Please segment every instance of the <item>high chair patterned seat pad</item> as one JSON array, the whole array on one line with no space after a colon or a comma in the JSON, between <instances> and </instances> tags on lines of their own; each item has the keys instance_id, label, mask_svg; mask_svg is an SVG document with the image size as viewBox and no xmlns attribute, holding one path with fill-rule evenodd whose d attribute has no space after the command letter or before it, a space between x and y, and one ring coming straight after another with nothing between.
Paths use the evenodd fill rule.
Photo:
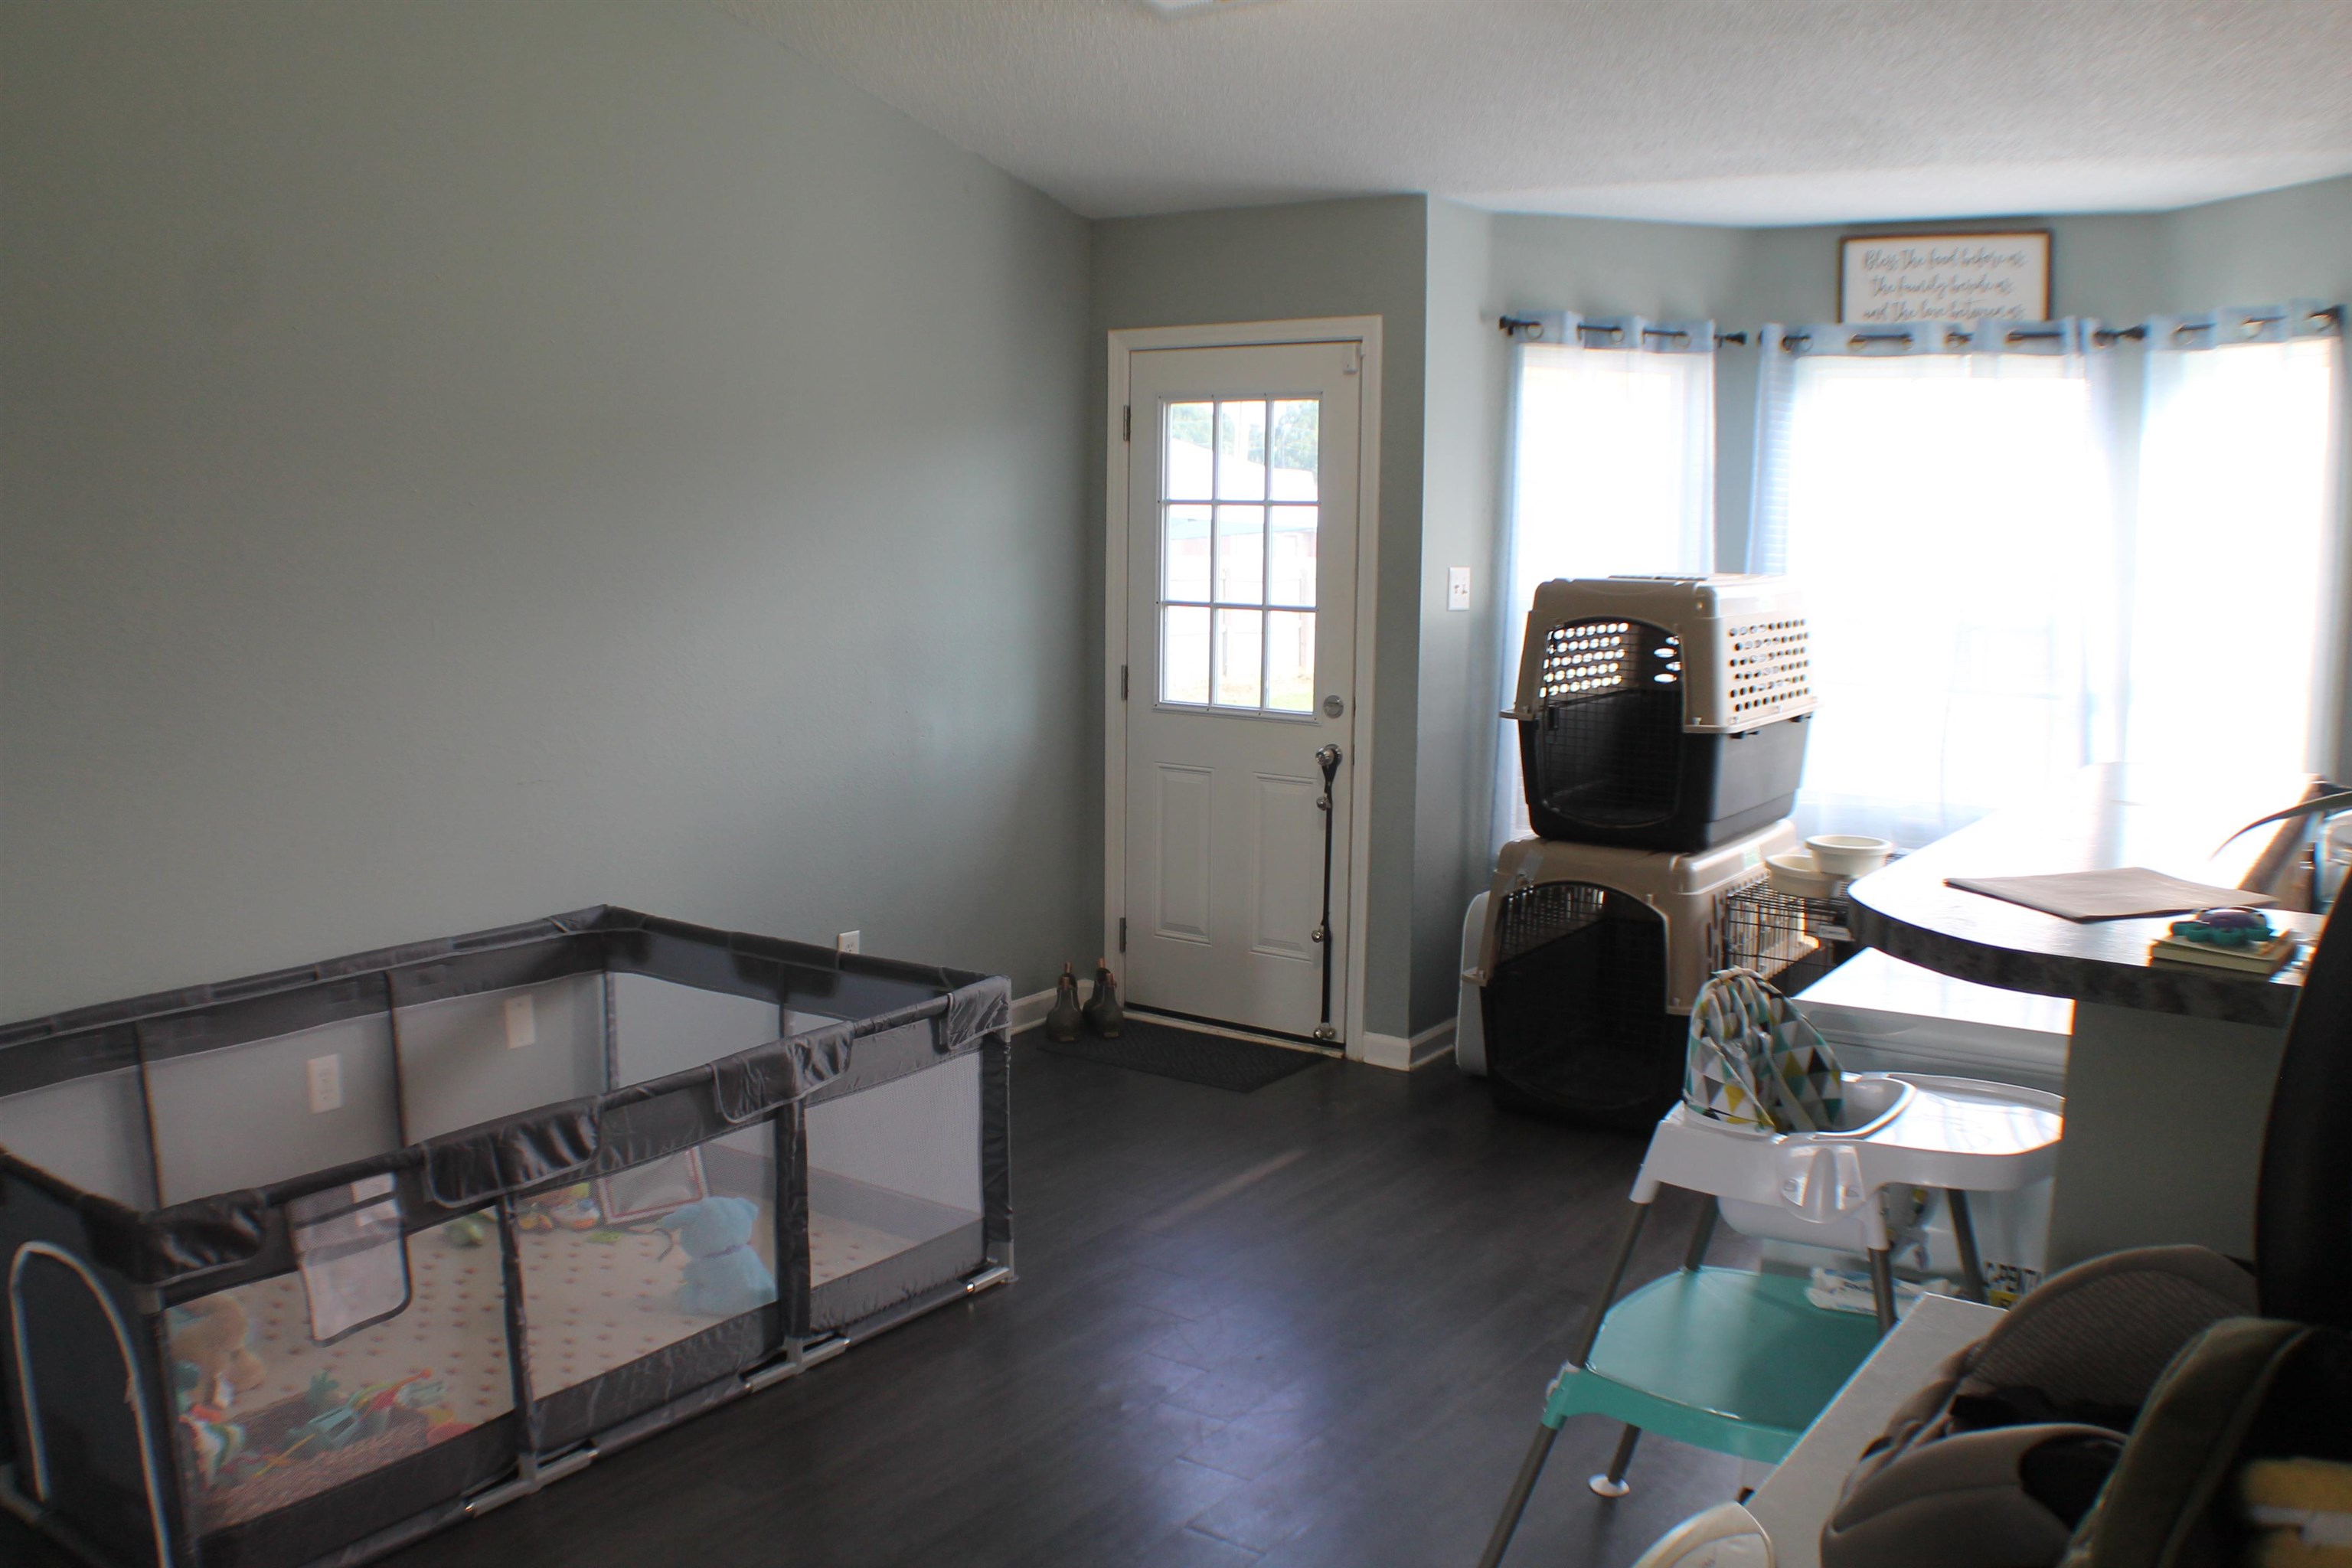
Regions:
<instances>
[{"instance_id":1,"label":"high chair patterned seat pad","mask_svg":"<svg viewBox=\"0 0 2352 1568\"><path fill-rule=\"evenodd\" d=\"M1776 988L1748 970L1727 970L1706 982L1691 1011L1683 1100L1695 1110L1711 1119L1782 1134L1835 1129L1843 1108L1840 1066L1829 1044Z\"/></svg>"}]
</instances>

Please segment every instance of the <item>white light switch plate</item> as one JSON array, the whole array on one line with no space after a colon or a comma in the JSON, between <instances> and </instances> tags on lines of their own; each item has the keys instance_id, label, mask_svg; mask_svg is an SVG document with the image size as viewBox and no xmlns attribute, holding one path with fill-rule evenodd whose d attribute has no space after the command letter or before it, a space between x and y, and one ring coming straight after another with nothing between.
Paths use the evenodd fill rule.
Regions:
<instances>
[{"instance_id":1,"label":"white light switch plate","mask_svg":"<svg viewBox=\"0 0 2352 1568\"><path fill-rule=\"evenodd\" d=\"M838 933L836 940L837 951L844 953L857 953L861 952L862 932L858 931L850 931Z\"/></svg>"},{"instance_id":2,"label":"white light switch plate","mask_svg":"<svg viewBox=\"0 0 2352 1568\"><path fill-rule=\"evenodd\" d=\"M1447 610L1452 611L1467 611L1470 606L1470 568L1463 565L1448 568L1447 580Z\"/></svg>"},{"instance_id":3,"label":"white light switch plate","mask_svg":"<svg viewBox=\"0 0 2352 1568\"><path fill-rule=\"evenodd\" d=\"M532 1045L536 1040L535 1009L533 999L529 994L509 998L503 1004L508 1048L520 1048Z\"/></svg>"},{"instance_id":4,"label":"white light switch plate","mask_svg":"<svg viewBox=\"0 0 2352 1568\"><path fill-rule=\"evenodd\" d=\"M340 1109L343 1103L339 1055L331 1054L307 1060L306 1066L309 1108L312 1113L323 1113Z\"/></svg>"}]
</instances>

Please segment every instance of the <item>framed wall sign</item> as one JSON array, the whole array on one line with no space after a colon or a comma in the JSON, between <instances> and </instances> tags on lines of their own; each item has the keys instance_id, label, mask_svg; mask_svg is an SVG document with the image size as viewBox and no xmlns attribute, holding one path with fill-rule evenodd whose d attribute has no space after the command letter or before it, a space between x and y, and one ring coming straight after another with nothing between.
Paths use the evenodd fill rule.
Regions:
<instances>
[{"instance_id":1,"label":"framed wall sign","mask_svg":"<svg viewBox=\"0 0 2352 1568\"><path fill-rule=\"evenodd\" d=\"M1991 233L1882 235L1848 238L1842 241L1839 320L1843 322L1893 324L1924 321L2039 321L2050 319L2051 233L2042 230Z\"/></svg>"}]
</instances>

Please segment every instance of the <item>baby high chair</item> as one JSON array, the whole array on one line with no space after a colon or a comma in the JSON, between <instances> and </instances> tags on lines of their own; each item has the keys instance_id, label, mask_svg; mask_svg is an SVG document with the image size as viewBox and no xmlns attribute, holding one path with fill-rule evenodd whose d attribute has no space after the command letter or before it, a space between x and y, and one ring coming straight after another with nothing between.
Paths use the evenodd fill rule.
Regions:
<instances>
[{"instance_id":1,"label":"baby high chair","mask_svg":"<svg viewBox=\"0 0 2352 1568\"><path fill-rule=\"evenodd\" d=\"M1777 1464L1895 1320L1886 1190L1935 1187L1947 1191L1969 1295L1980 1301L1984 1293L1964 1194L2018 1190L2051 1176L2063 1125L2063 1099L2040 1090L1968 1079L1905 1073L1842 1074L1827 1045L1769 984L1747 971L1727 971L1709 982L1694 1007L1684 1100L1660 1121L1632 1192L1627 1221L1606 1279L1548 1395L1538 1427L1480 1564L1499 1564L1558 1434L1569 1415L1598 1413L1625 1423L1609 1469L1588 1483L1604 1499L1626 1493L1625 1473L1642 1430L1764 1464ZM1736 1227L1868 1253L1876 1321L1812 1305L1801 1279L1703 1265L1719 1213ZM1615 1300L1653 1202L1668 1184L1711 1195L1676 1271Z\"/></svg>"}]
</instances>

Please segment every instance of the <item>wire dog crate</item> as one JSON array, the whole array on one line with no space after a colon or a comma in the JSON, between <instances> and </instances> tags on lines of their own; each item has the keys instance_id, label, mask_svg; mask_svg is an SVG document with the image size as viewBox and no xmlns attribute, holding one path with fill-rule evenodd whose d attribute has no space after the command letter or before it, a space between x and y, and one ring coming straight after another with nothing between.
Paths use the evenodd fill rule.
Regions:
<instances>
[{"instance_id":1,"label":"wire dog crate","mask_svg":"<svg viewBox=\"0 0 2352 1568\"><path fill-rule=\"evenodd\" d=\"M1722 950L1719 967L1750 970L1791 996L1820 979L1861 951L1849 928L1850 910L1844 900L1806 898L1782 893L1759 881L1736 888L1726 896L1722 925Z\"/></svg>"},{"instance_id":2,"label":"wire dog crate","mask_svg":"<svg viewBox=\"0 0 2352 1568\"><path fill-rule=\"evenodd\" d=\"M602 910L81 1011L0 1029L0 1384L7 1412L0 1500L95 1562L143 1568L355 1565L575 1471L613 1448L795 1373L902 1319L1011 1279L1006 981Z\"/></svg>"},{"instance_id":3,"label":"wire dog crate","mask_svg":"<svg viewBox=\"0 0 2352 1568\"><path fill-rule=\"evenodd\" d=\"M1717 966L1727 894L1759 877L1763 856L1793 847L1794 831L1785 821L1702 853L1678 854L1527 838L1504 847L1488 900L1481 963L1465 976L1478 986L1486 1071L1498 1101L1513 1108L1610 1126L1646 1128L1679 1096L1688 1012L1697 993Z\"/></svg>"},{"instance_id":4,"label":"wire dog crate","mask_svg":"<svg viewBox=\"0 0 2352 1568\"><path fill-rule=\"evenodd\" d=\"M1792 803L1802 769L1807 716L1813 710L1806 626L1799 594L1782 578L1755 576L1555 580L1538 587L1528 618L1515 706L1503 716L1517 721L1525 792L1532 827L1540 837L1680 851L1700 850L1780 818Z\"/></svg>"}]
</instances>

